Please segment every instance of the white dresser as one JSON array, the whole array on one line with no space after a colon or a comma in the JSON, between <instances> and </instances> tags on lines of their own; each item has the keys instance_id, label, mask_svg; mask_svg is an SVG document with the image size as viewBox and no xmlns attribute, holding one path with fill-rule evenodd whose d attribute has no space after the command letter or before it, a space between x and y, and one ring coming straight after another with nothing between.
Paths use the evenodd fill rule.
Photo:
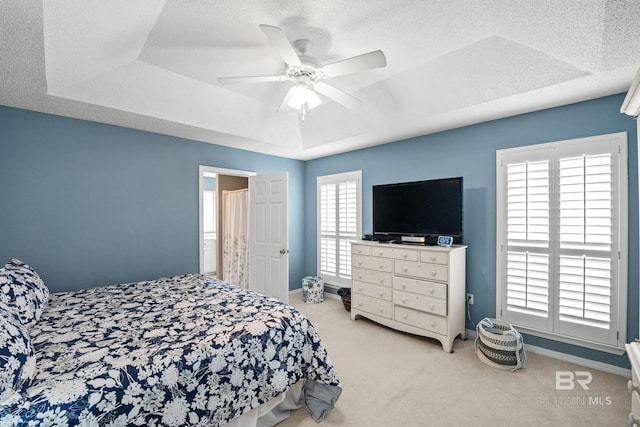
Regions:
<instances>
[{"instance_id":1,"label":"white dresser","mask_svg":"<svg viewBox=\"0 0 640 427\"><path fill-rule=\"evenodd\" d=\"M631 395L631 411L629 415L629 426L640 426L640 349L640 343L636 342L634 342L625 345L627 353L631 363L632 378L628 383L628 390Z\"/></svg>"},{"instance_id":2,"label":"white dresser","mask_svg":"<svg viewBox=\"0 0 640 427\"><path fill-rule=\"evenodd\" d=\"M465 339L465 294L466 246L455 246L449 247L404 245L366 241L353 241L352 246L352 290L351 319L354 320L359 315L389 327L406 332L439 340L442 344L444 351L451 352L454 339L458 336Z\"/></svg>"}]
</instances>

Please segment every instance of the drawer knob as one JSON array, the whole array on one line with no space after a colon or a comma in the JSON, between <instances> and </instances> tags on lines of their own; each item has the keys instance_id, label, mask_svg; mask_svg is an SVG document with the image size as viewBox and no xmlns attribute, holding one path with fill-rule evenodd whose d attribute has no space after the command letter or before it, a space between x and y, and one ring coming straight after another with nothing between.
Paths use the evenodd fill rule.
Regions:
<instances>
[{"instance_id":1,"label":"drawer knob","mask_svg":"<svg viewBox=\"0 0 640 427\"><path fill-rule=\"evenodd\" d=\"M431 276L435 277L436 276L436 272L435 271L431 271L430 274Z\"/></svg>"},{"instance_id":2,"label":"drawer knob","mask_svg":"<svg viewBox=\"0 0 640 427\"><path fill-rule=\"evenodd\" d=\"M385 253L383 251L379 251L378 255L379 253L379 256L381 256Z\"/></svg>"},{"instance_id":3,"label":"drawer knob","mask_svg":"<svg viewBox=\"0 0 640 427\"><path fill-rule=\"evenodd\" d=\"M363 290L363 287L359 287L358 290L360 292L364 291Z\"/></svg>"},{"instance_id":4,"label":"drawer knob","mask_svg":"<svg viewBox=\"0 0 640 427\"><path fill-rule=\"evenodd\" d=\"M380 307L379 308L379 312L382 313L384 312L384 308Z\"/></svg>"},{"instance_id":5,"label":"drawer knob","mask_svg":"<svg viewBox=\"0 0 640 427\"><path fill-rule=\"evenodd\" d=\"M363 276L361 274L357 277L361 280Z\"/></svg>"},{"instance_id":6,"label":"drawer knob","mask_svg":"<svg viewBox=\"0 0 640 427\"><path fill-rule=\"evenodd\" d=\"M403 258L406 259L408 257L407 254L403 254Z\"/></svg>"},{"instance_id":7,"label":"drawer knob","mask_svg":"<svg viewBox=\"0 0 640 427\"><path fill-rule=\"evenodd\" d=\"M430 288L428 292L431 294L435 293L434 292L434 288Z\"/></svg>"},{"instance_id":8,"label":"drawer knob","mask_svg":"<svg viewBox=\"0 0 640 427\"><path fill-rule=\"evenodd\" d=\"M401 283L401 287L402 289L406 289L406 284L405 283Z\"/></svg>"},{"instance_id":9,"label":"drawer knob","mask_svg":"<svg viewBox=\"0 0 640 427\"><path fill-rule=\"evenodd\" d=\"M384 296L384 291L380 291L379 294L379 296L382 296L380 297Z\"/></svg>"},{"instance_id":10,"label":"drawer knob","mask_svg":"<svg viewBox=\"0 0 640 427\"><path fill-rule=\"evenodd\" d=\"M379 283L382 283L380 284L384 283L384 278L379 278L378 281L379 279Z\"/></svg>"},{"instance_id":11,"label":"drawer knob","mask_svg":"<svg viewBox=\"0 0 640 427\"><path fill-rule=\"evenodd\" d=\"M382 265L381 263L379 266L380 269L383 269L384 267L383 263Z\"/></svg>"},{"instance_id":12,"label":"drawer knob","mask_svg":"<svg viewBox=\"0 0 640 427\"><path fill-rule=\"evenodd\" d=\"M406 297L403 297L402 300L403 303L406 303L407 300Z\"/></svg>"},{"instance_id":13,"label":"drawer knob","mask_svg":"<svg viewBox=\"0 0 640 427\"><path fill-rule=\"evenodd\" d=\"M430 323L431 327L435 327L436 326L436 322L435 321L431 321Z\"/></svg>"},{"instance_id":14,"label":"drawer knob","mask_svg":"<svg viewBox=\"0 0 640 427\"><path fill-rule=\"evenodd\" d=\"M434 310L434 304L429 304L429 308L432 310Z\"/></svg>"},{"instance_id":15,"label":"drawer knob","mask_svg":"<svg viewBox=\"0 0 640 427\"><path fill-rule=\"evenodd\" d=\"M404 267L403 270L405 273L409 270L408 269L407 267Z\"/></svg>"},{"instance_id":16,"label":"drawer knob","mask_svg":"<svg viewBox=\"0 0 640 427\"><path fill-rule=\"evenodd\" d=\"M363 263L363 261L358 261L358 265L362 265Z\"/></svg>"},{"instance_id":17,"label":"drawer knob","mask_svg":"<svg viewBox=\"0 0 640 427\"><path fill-rule=\"evenodd\" d=\"M406 314L404 314L402 315L403 319L407 319L408 315Z\"/></svg>"}]
</instances>

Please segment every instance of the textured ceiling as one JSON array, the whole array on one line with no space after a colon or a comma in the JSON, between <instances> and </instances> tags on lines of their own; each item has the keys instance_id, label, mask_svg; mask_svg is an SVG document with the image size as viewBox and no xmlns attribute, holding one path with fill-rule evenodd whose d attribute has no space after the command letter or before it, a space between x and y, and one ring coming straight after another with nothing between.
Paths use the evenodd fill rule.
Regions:
<instances>
[{"instance_id":1,"label":"textured ceiling","mask_svg":"<svg viewBox=\"0 0 640 427\"><path fill-rule=\"evenodd\" d=\"M293 158L308 159L507 116L626 91L640 63L640 0L474 0L351 0L347 2L284 0L45 0L0 0L0 104L155 132ZM294 111L276 111L292 82L220 85L216 77L282 74L285 65L258 25L265 24L281 27L290 41L307 38L312 43L308 55L325 64L381 48L387 59L387 67L333 78L326 82L364 101L360 108L350 110L328 99L308 113L304 122Z\"/></svg>"}]
</instances>

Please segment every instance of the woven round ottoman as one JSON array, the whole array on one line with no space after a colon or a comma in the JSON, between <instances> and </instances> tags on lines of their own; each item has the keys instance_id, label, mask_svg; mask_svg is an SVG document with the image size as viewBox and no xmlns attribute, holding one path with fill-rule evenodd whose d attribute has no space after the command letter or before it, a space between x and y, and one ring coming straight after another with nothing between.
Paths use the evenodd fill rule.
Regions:
<instances>
[{"instance_id":1,"label":"woven round ottoman","mask_svg":"<svg viewBox=\"0 0 640 427\"><path fill-rule=\"evenodd\" d=\"M477 334L475 345L476 354L480 360L489 365L500 369L517 370L523 368L526 356L522 336L510 323L502 320L486 318L479 322L476 328Z\"/></svg>"}]
</instances>

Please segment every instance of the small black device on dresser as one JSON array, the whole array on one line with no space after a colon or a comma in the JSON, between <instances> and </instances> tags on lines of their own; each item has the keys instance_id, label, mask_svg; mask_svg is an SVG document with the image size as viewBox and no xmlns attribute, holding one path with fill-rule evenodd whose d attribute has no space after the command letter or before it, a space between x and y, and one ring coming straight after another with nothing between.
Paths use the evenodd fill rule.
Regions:
<instances>
[{"instance_id":1,"label":"small black device on dresser","mask_svg":"<svg viewBox=\"0 0 640 427\"><path fill-rule=\"evenodd\" d=\"M366 234L363 239L364 240L374 241L387 243L396 242L397 237L385 234Z\"/></svg>"}]
</instances>

